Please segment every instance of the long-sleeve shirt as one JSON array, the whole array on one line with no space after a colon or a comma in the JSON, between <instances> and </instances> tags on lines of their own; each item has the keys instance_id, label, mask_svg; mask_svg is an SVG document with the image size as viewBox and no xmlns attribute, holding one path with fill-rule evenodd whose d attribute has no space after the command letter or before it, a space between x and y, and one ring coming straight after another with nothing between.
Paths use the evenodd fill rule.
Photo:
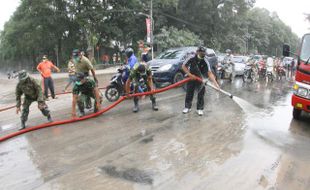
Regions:
<instances>
[{"instance_id":1,"label":"long-sleeve shirt","mask_svg":"<svg viewBox=\"0 0 310 190\"><path fill-rule=\"evenodd\" d=\"M39 84L34 78L30 77L24 81L17 84L15 93L16 95L16 107L20 107L21 105L21 97L24 93L26 99L27 98L36 101L41 102L39 101L44 101L44 99L41 86Z\"/></svg>"}]
</instances>

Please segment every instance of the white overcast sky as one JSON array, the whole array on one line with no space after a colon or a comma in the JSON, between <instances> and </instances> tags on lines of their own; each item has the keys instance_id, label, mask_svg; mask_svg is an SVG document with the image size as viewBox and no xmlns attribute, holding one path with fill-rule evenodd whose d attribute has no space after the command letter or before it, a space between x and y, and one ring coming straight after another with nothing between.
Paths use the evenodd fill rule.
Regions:
<instances>
[{"instance_id":1,"label":"white overcast sky","mask_svg":"<svg viewBox=\"0 0 310 190\"><path fill-rule=\"evenodd\" d=\"M263 7L267 9L272 12L274 11L277 12L282 21L292 28L293 32L294 32L300 37L305 33L310 32L309 27L310 29L310 22L305 21L304 13L310 13L310 0L256 0L256 7ZM1 2L5 2L3 6L0 6L0 30L3 30L3 26L5 22L9 20L10 16L13 14L17 7L20 3L20 0L1 0Z\"/></svg>"},{"instance_id":2,"label":"white overcast sky","mask_svg":"<svg viewBox=\"0 0 310 190\"><path fill-rule=\"evenodd\" d=\"M293 32L294 32L300 37L304 34L310 32L309 27L310 29L310 22L305 21L305 17L304 13L310 13L310 0L256 0L256 2L255 6L259 7L263 7L267 9L272 12L277 12L281 20L286 24L292 28Z\"/></svg>"}]
</instances>

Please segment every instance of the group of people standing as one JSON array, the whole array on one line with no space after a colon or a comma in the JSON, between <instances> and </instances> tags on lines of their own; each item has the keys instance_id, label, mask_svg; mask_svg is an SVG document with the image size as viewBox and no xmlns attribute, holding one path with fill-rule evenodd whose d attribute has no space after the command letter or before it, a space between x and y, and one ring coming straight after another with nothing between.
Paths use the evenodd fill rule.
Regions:
<instances>
[{"instance_id":1,"label":"group of people standing","mask_svg":"<svg viewBox=\"0 0 310 190\"><path fill-rule=\"evenodd\" d=\"M82 117L85 115L84 106L91 108L91 98L94 99L94 113L101 109L102 96L98 88L98 80L94 68L89 59L82 54L79 50L73 50L70 61L68 63L69 83L65 86L64 92L73 83L73 87L72 92L73 96L72 101L72 116L73 118L77 117L76 110L76 106L77 106ZM38 101L38 107L44 116L46 116L49 122L52 122L52 118L49 109L45 102L48 100L48 88L51 92L51 96L54 100L56 98L53 80L51 76L52 70L58 72L61 70L46 58L48 57L43 55L42 62L38 64L37 69L43 78L44 90L44 95L40 84L24 70L20 71L18 74L19 81L16 88L16 109L17 115L21 110L21 97L24 93L24 99L21 120L21 129L25 129L29 113L29 108L32 102ZM196 54L188 58L184 63L182 68L186 74L190 77L191 81L188 83L185 101L185 108L182 112L185 114L190 112L195 91L196 89L198 93L197 110L198 115L203 116L205 88L203 83L198 79L209 78L219 90L220 88L216 81L206 57L206 48L201 46L197 50ZM155 91L152 78L152 72L145 62L149 61L144 53L140 63L135 56L132 48L127 48L125 52L127 57L127 66L130 70L125 77L125 92L124 96L128 96L131 93L138 93L138 83L142 78L146 83L148 91ZM153 110L157 112L158 108L155 95L150 95ZM139 112L139 97L133 98L134 104L133 112ZM92 73L93 79L89 77L89 72Z\"/></svg>"}]
</instances>

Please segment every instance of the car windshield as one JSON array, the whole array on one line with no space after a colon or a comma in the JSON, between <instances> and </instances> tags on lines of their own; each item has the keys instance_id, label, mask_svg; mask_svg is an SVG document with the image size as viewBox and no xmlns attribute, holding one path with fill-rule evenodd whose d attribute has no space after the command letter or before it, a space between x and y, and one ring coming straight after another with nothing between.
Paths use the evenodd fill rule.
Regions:
<instances>
[{"instance_id":1,"label":"car windshield","mask_svg":"<svg viewBox=\"0 0 310 190\"><path fill-rule=\"evenodd\" d=\"M310 34L309 34L304 37L302 46L301 50L300 59L303 61L307 61L309 59L310 55Z\"/></svg>"},{"instance_id":2,"label":"car windshield","mask_svg":"<svg viewBox=\"0 0 310 190\"><path fill-rule=\"evenodd\" d=\"M232 61L238 63L243 63L244 61L242 57L234 57L233 56Z\"/></svg>"},{"instance_id":3,"label":"car windshield","mask_svg":"<svg viewBox=\"0 0 310 190\"><path fill-rule=\"evenodd\" d=\"M168 50L170 51L166 51L161 54L156 58L158 59L179 59L183 57L184 53L184 51L178 50Z\"/></svg>"}]
</instances>

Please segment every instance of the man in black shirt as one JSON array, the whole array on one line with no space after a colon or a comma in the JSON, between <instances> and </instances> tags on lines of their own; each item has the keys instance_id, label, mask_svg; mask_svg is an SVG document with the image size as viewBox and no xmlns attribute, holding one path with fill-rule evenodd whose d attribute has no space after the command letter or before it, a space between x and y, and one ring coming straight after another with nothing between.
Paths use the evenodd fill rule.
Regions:
<instances>
[{"instance_id":1,"label":"man in black shirt","mask_svg":"<svg viewBox=\"0 0 310 190\"><path fill-rule=\"evenodd\" d=\"M185 107L183 111L184 115L185 114L191 111L192 102L194 94L195 89L199 90L198 91L197 112L199 116L203 116L205 87L203 83L197 80L199 78L203 78L201 79L208 77L214 84L217 88L220 88L218 84L215 79L214 75L212 74L210 66L205 56L206 54L206 48L202 46L200 46L197 50L196 55L192 57L189 57L183 64L182 68L184 71L192 80L187 83L187 89L185 103Z\"/></svg>"}]
</instances>

